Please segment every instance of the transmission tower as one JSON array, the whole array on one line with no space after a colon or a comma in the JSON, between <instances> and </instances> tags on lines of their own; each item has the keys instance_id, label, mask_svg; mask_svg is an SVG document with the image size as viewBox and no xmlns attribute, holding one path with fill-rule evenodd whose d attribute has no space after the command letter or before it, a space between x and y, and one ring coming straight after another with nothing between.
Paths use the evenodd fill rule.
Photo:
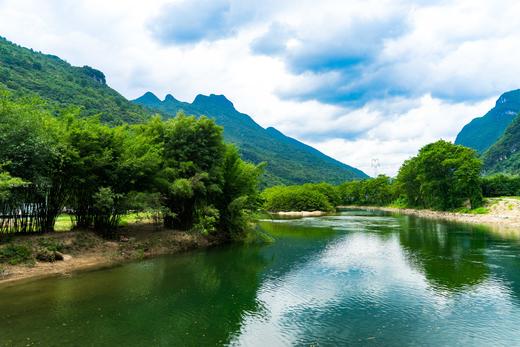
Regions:
<instances>
[{"instance_id":1,"label":"transmission tower","mask_svg":"<svg viewBox=\"0 0 520 347\"><path fill-rule=\"evenodd\" d=\"M371 166L374 171L374 177L377 177L379 173L379 169L381 165L380 164L379 159L375 158L374 157L371 161Z\"/></svg>"}]
</instances>

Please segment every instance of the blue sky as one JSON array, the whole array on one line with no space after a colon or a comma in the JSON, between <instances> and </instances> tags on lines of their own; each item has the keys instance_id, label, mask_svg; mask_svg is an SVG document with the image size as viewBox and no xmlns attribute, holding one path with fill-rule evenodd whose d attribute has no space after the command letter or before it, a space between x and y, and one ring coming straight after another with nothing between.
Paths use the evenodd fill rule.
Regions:
<instances>
[{"instance_id":1,"label":"blue sky","mask_svg":"<svg viewBox=\"0 0 520 347\"><path fill-rule=\"evenodd\" d=\"M520 2L509 0L489 1L480 0L438 1L360 0L284 1L216 0L166 1L81 0L75 1L0 0L0 35L25 46L63 57L74 65L91 65L104 71L110 84L128 98L134 98L149 90L162 97L169 92L180 100L191 101L199 93L225 94L239 110L249 114L263 126L272 126L315 147L340 160L373 174L370 164L373 158L378 158L382 165L380 171L394 176L401 162L414 154L423 145L441 138L452 140L463 125L473 118L484 114L502 92L520 87Z\"/></svg>"}]
</instances>

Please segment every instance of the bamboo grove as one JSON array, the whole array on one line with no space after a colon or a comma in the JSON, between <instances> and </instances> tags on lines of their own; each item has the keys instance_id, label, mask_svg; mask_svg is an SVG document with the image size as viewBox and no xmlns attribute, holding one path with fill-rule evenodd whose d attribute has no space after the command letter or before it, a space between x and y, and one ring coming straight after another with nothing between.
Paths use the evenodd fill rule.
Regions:
<instances>
[{"instance_id":1,"label":"bamboo grove","mask_svg":"<svg viewBox=\"0 0 520 347\"><path fill-rule=\"evenodd\" d=\"M71 108L51 111L43 101L33 98L14 98L3 90L0 95L0 233L23 233L52 231L57 216L65 211L71 213L76 228L91 228L109 237L117 227L121 216L131 210L151 209L159 213L166 227L198 230L206 234L218 234L224 237L240 237L247 226L250 211L258 205L258 182L263 168L242 161L236 148L223 142L222 128L206 117L197 118L181 114L167 121L152 116L146 123L111 127L102 123L98 117L79 118L80 109Z\"/></svg>"}]
</instances>

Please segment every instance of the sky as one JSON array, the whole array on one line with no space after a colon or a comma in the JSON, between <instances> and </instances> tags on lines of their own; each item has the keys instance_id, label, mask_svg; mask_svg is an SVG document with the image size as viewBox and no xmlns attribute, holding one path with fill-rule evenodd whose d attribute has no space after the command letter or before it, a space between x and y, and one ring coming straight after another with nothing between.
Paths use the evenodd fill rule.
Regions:
<instances>
[{"instance_id":1,"label":"sky","mask_svg":"<svg viewBox=\"0 0 520 347\"><path fill-rule=\"evenodd\" d=\"M225 94L239 111L249 114L263 127L271 126L371 175L383 172L393 177L403 161L414 155L421 146L439 139L452 140L467 121L487 113L501 93L520 87L520 2L515 0L438 0L312 0L263 1L241 0L74 0L0 0L0 35L18 44L61 57L74 65L88 65L104 71L109 85L129 99L137 98L148 90L162 98L170 92L178 99L191 102L197 94ZM377 158L381 166L375 170L371 164Z\"/></svg>"}]
</instances>

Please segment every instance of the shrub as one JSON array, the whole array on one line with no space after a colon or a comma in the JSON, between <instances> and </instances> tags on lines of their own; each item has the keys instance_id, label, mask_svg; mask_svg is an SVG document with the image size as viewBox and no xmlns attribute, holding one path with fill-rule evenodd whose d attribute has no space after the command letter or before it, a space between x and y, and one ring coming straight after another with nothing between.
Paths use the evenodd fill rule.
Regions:
<instances>
[{"instance_id":1,"label":"shrub","mask_svg":"<svg viewBox=\"0 0 520 347\"><path fill-rule=\"evenodd\" d=\"M515 196L520 195L520 175L497 174L492 176L482 177L482 192L485 197Z\"/></svg>"},{"instance_id":2,"label":"shrub","mask_svg":"<svg viewBox=\"0 0 520 347\"><path fill-rule=\"evenodd\" d=\"M384 175L379 175L378 177L365 180L359 180L346 182L337 187L340 197L341 203L347 205L372 205L381 206L389 204L396 199L395 183L390 178Z\"/></svg>"},{"instance_id":3,"label":"shrub","mask_svg":"<svg viewBox=\"0 0 520 347\"><path fill-rule=\"evenodd\" d=\"M28 246L24 245L8 244L0 249L0 263L7 263L11 265L15 265L23 263L27 263L32 262L33 258L31 250Z\"/></svg>"},{"instance_id":4,"label":"shrub","mask_svg":"<svg viewBox=\"0 0 520 347\"><path fill-rule=\"evenodd\" d=\"M313 211L317 210L324 211L332 211L334 208L325 195L319 191L302 186L276 186L278 187L267 188L262 194L264 201L264 208L269 211Z\"/></svg>"}]
</instances>

